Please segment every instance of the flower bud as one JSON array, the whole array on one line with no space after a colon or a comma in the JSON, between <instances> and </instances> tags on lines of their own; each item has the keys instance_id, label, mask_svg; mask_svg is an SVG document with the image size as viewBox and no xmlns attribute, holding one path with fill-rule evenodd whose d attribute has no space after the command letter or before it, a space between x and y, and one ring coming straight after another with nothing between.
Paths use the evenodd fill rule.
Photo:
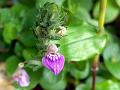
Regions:
<instances>
[{"instance_id":1,"label":"flower bud","mask_svg":"<svg viewBox=\"0 0 120 90\"><path fill-rule=\"evenodd\" d=\"M60 30L58 33L59 35L64 36L65 35L67 31L65 27L63 26L59 26Z\"/></svg>"},{"instance_id":2,"label":"flower bud","mask_svg":"<svg viewBox=\"0 0 120 90\"><path fill-rule=\"evenodd\" d=\"M30 83L29 77L26 71L22 68L18 68L16 72L14 73L12 77L14 81L15 81L22 87L27 87Z\"/></svg>"},{"instance_id":3,"label":"flower bud","mask_svg":"<svg viewBox=\"0 0 120 90\"><path fill-rule=\"evenodd\" d=\"M24 67L24 63L19 63L18 66L19 68L23 68Z\"/></svg>"},{"instance_id":4,"label":"flower bud","mask_svg":"<svg viewBox=\"0 0 120 90\"><path fill-rule=\"evenodd\" d=\"M47 49L47 53L57 53L58 51L58 49L56 45L55 44L51 44L49 45L48 45Z\"/></svg>"}]
</instances>

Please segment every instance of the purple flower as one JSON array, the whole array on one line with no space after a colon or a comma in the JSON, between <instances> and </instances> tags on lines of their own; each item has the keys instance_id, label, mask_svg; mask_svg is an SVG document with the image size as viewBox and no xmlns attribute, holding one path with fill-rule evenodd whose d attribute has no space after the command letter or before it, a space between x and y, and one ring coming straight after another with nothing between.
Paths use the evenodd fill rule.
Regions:
<instances>
[{"instance_id":1,"label":"purple flower","mask_svg":"<svg viewBox=\"0 0 120 90\"><path fill-rule=\"evenodd\" d=\"M56 75L58 75L62 70L64 66L64 60L65 62L64 57L64 56L56 52L58 52L58 49L56 45L55 44L51 44L49 45L48 45L47 49L47 53L46 54L42 59L42 63L45 67L51 71Z\"/></svg>"},{"instance_id":2,"label":"purple flower","mask_svg":"<svg viewBox=\"0 0 120 90\"><path fill-rule=\"evenodd\" d=\"M62 70L64 66L64 56L60 54L54 54L56 55L52 54L49 54L45 56L42 58L42 63L45 67L51 71L56 75L58 75Z\"/></svg>"},{"instance_id":3,"label":"purple flower","mask_svg":"<svg viewBox=\"0 0 120 90\"><path fill-rule=\"evenodd\" d=\"M19 68L15 73L13 76L13 80L17 82L21 87L27 87L30 83L29 77L27 73L23 68Z\"/></svg>"}]
</instances>

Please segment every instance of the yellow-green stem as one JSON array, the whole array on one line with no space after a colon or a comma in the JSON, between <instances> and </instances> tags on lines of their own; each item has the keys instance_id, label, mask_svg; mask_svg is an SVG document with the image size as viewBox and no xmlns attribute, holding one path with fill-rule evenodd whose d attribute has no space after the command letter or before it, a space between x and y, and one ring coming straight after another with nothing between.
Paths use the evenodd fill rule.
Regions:
<instances>
[{"instance_id":1,"label":"yellow-green stem","mask_svg":"<svg viewBox=\"0 0 120 90\"><path fill-rule=\"evenodd\" d=\"M104 26L105 16L106 10L107 0L100 0L99 15L99 21L98 25L99 29L100 32L104 30Z\"/></svg>"},{"instance_id":2,"label":"yellow-green stem","mask_svg":"<svg viewBox=\"0 0 120 90\"><path fill-rule=\"evenodd\" d=\"M98 24L99 32L102 32L104 30L104 26L105 16L106 10L107 0L100 0L99 14L99 23ZM98 66L99 60L99 55L96 55L94 59L92 68L93 74L92 86L92 90L95 90L96 74L96 71Z\"/></svg>"}]
</instances>

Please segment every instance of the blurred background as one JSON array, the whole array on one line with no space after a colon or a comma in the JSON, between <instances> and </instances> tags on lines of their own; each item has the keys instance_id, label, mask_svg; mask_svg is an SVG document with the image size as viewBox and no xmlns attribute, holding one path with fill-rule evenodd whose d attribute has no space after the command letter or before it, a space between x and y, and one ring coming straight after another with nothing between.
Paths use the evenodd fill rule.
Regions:
<instances>
[{"instance_id":1,"label":"blurred background","mask_svg":"<svg viewBox=\"0 0 120 90\"><path fill-rule=\"evenodd\" d=\"M35 23L36 17L37 8L41 7L47 2L52 2L56 3L59 7L63 7L68 13L68 17L70 18L74 16L76 18L74 19L68 19L68 21L73 23L74 28L75 28L74 24L78 23L81 25L85 22L89 23L92 26L98 26L99 4L99 0L0 0L0 90L91 90L92 80L92 70L91 72L92 64L92 57L88 58L86 57L89 53L84 53L84 55L87 59L83 61L73 62L66 62L65 65L64 69L60 75L56 76L54 76L51 72L44 68L38 67L34 67L34 66L30 68L26 67L26 69L29 75L31 80L31 84L27 87L26 88L22 88L18 85L14 83L11 82L11 76L17 67L18 62L28 61L32 59L38 54L38 50L36 48L36 38L33 33L33 24ZM120 39L119 41L120 35L120 0L108 0L106 13L105 20L105 29L108 35L108 40L106 46L102 52L100 56L100 61L98 71L97 70L96 90L120 90ZM84 27L81 27L80 30L84 29ZM33 70L33 68L35 69L37 70ZM88 47L91 48L93 47Z\"/></svg>"}]
</instances>

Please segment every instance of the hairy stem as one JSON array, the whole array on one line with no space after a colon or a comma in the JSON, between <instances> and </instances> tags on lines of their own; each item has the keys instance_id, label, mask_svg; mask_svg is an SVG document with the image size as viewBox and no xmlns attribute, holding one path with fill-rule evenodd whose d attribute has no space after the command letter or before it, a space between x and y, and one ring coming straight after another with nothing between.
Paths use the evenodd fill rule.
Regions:
<instances>
[{"instance_id":1,"label":"hairy stem","mask_svg":"<svg viewBox=\"0 0 120 90\"><path fill-rule=\"evenodd\" d=\"M106 10L107 0L100 0L99 15L99 21L98 25L100 32L104 30L104 27L105 15Z\"/></svg>"},{"instance_id":2,"label":"hairy stem","mask_svg":"<svg viewBox=\"0 0 120 90\"><path fill-rule=\"evenodd\" d=\"M94 59L94 61L92 67L92 75L93 73L92 82L92 90L95 90L95 86L96 76L97 67L99 62L99 55L96 55Z\"/></svg>"}]
</instances>

